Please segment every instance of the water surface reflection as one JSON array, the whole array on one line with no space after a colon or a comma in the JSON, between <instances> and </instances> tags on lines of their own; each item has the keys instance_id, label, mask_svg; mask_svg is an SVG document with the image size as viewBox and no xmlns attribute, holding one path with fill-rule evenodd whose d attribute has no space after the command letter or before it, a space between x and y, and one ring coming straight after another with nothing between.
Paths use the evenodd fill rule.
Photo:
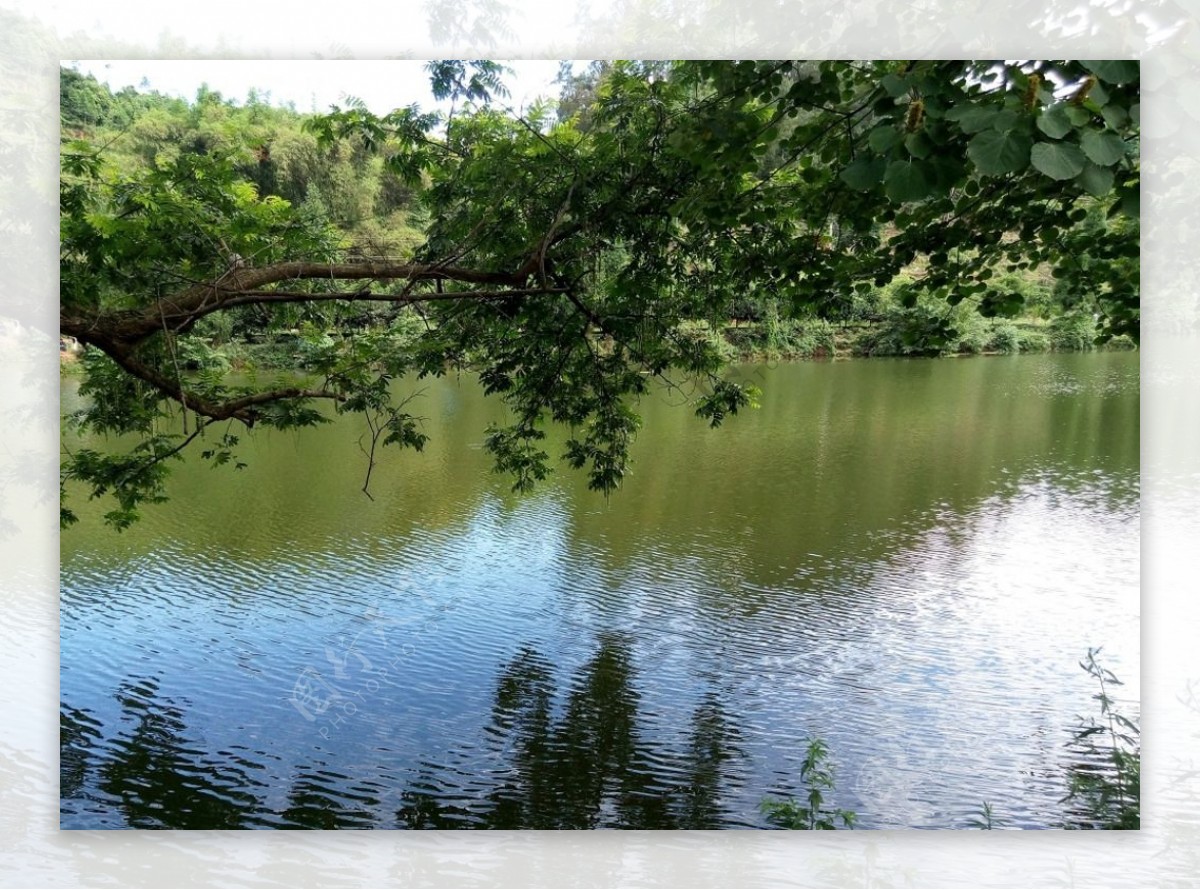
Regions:
<instances>
[{"instance_id":1,"label":"water surface reflection","mask_svg":"<svg viewBox=\"0 0 1200 890\"><path fill-rule=\"evenodd\" d=\"M859 811L863 827L965 827L983 799L1017 827L1047 827L1060 821L1068 733L1093 692L1076 663L1089 646L1105 645L1134 699L1138 681L1138 357L1102 354L987 360L839 363L739 369L762 380L764 407L718 432L664 403L650 402L630 484L607 503L567 473L528 498L512 497L477 446L483 427L501 411L469 381L441 381L429 390L430 453L397 458L378 468L374 503L361 497L355 429L342 421L307 437L253 435L241 456L251 467L235 477L188 465L171 481L174 500L121 537L92 525L93 515L62 535L63 827L760 827L763 797L795 793L806 737L817 733L829 742L838 776L838 805Z\"/></svg>"}]
</instances>

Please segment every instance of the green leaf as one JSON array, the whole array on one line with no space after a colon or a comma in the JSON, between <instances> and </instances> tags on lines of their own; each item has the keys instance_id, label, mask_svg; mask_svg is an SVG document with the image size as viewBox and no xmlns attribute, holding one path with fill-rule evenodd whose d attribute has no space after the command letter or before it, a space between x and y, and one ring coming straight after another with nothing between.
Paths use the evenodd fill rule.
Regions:
<instances>
[{"instance_id":1,"label":"green leaf","mask_svg":"<svg viewBox=\"0 0 1200 890\"><path fill-rule=\"evenodd\" d=\"M896 127L888 125L883 125L872 130L868 137L868 142L872 150L880 154L885 154L901 142L903 137Z\"/></svg>"},{"instance_id":2,"label":"green leaf","mask_svg":"<svg viewBox=\"0 0 1200 890\"><path fill-rule=\"evenodd\" d=\"M1024 298L1020 293L1012 292L988 291L981 301L978 312L985 317L994 317L998 316L1011 318L1018 316L1024 307Z\"/></svg>"},{"instance_id":3,"label":"green leaf","mask_svg":"<svg viewBox=\"0 0 1200 890\"><path fill-rule=\"evenodd\" d=\"M880 82L885 91L893 98L901 96L908 90L909 86L907 79L901 76L894 74L888 74Z\"/></svg>"},{"instance_id":4,"label":"green leaf","mask_svg":"<svg viewBox=\"0 0 1200 890\"><path fill-rule=\"evenodd\" d=\"M1040 142L1031 149L1031 163L1036 169L1052 179L1061 181L1071 179L1079 175L1084 168L1085 158L1080 148L1070 143L1062 142L1058 143Z\"/></svg>"},{"instance_id":5,"label":"green leaf","mask_svg":"<svg viewBox=\"0 0 1200 890\"><path fill-rule=\"evenodd\" d=\"M981 172L986 175L997 175L1008 173L1019 172L1027 167L1030 159L1031 139L1026 135L1012 131L1004 133L994 130L990 130L977 134L967 146L967 154Z\"/></svg>"},{"instance_id":6,"label":"green leaf","mask_svg":"<svg viewBox=\"0 0 1200 890\"><path fill-rule=\"evenodd\" d=\"M946 194L961 181L966 171L965 164L958 158L948 155L934 155L928 163L932 171L932 181L936 191L942 194Z\"/></svg>"},{"instance_id":7,"label":"green leaf","mask_svg":"<svg viewBox=\"0 0 1200 890\"><path fill-rule=\"evenodd\" d=\"M1083 151L1091 161L1101 166L1113 165L1125 155L1126 145L1119 135L1110 131L1086 130L1081 139L1081 146Z\"/></svg>"},{"instance_id":8,"label":"green leaf","mask_svg":"<svg viewBox=\"0 0 1200 890\"><path fill-rule=\"evenodd\" d=\"M1123 214L1137 220L1140 216L1140 190L1137 185L1125 187L1121 192L1121 198L1120 209Z\"/></svg>"},{"instance_id":9,"label":"green leaf","mask_svg":"<svg viewBox=\"0 0 1200 890\"><path fill-rule=\"evenodd\" d=\"M1037 118L1036 125L1041 132L1053 139L1060 139L1072 130L1072 125L1066 109L1060 104L1046 107Z\"/></svg>"},{"instance_id":10,"label":"green leaf","mask_svg":"<svg viewBox=\"0 0 1200 890\"><path fill-rule=\"evenodd\" d=\"M1129 120L1129 114L1122 106L1115 104L1108 104L1103 109L1101 114L1108 126L1114 130L1118 130L1125 126Z\"/></svg>"},{"instance_id":11,"label":"green leaf","mask_svg":"<svg viewBox=\"0 0 1200 890\"><path fill-rule=\"evenodd\" d=\"M946 118L957 122L964 133L972 134L989 129L1000 114L1000 110L995 108L971 106L956 106L946 113Z\"/></svg>"},{"instance_id":12,"label":"green leaf","mask_svg":"<svg viewBox=\"0 0 1200 890\"><path fill-rule=\"evenodd\" d=\"M1107 194L1112 188L1114 180L1114 172L1109 168L1096 165L1090 162L1086 162L1082 171L1077 178L1077 182L1090 194L1096 197L1101 197Z\"/></svg>"},{"instance_id":13,"label":"green leaf","mask_svg":"<svg viewBox=\"0 0 1200 890\"><path fill-rule=\"evenodd\" d=\"M1089 123L1092 118L1092 114L1087 109L1074 105L1068 105L1066 109L1067 116L1071 123L1075 127L1081 127Z\"/></svg>"},{"instance_id":14,"label":"green leaf","mask_svg":"<svg viewBox=\"0 0 1200 890\"><path fill-rule=\"evenodd\" d=\"M931 194L931 186L923 165L915 160L894 161L888 166L885 178L885 190L889 199L897 204L922 200Z\"/></svg>"},{"instance_id":15,"label":"green leaf","mask_svg":"<svg viewBox=\"0 0 1200 890\"><path fill-rule=\"evenodd\" d=\"M906 149L911 156L920 159L925 159L932 153L934 146L928 135L923 131L919 131L908 135L904 141Z\"/></svg>"},{"instance_id":16,"label":"green leaf","mask_svg":"<svg viewBox=\"0 0 1200 890\"><path fill-rule=\"evenodd\" d=\"M1020 120L1020 116L1016 111L1006 108L996 112L991 122L991 127L999 132L1006 133L1014 129Z\"/></svg>"},{"instance_id":17,"label":"green leaf","mask_svg":"<svg viewBox=\"0 0 1200 890\"><path fill-rule=\"evenodd\" d=\"M864 191L870 190L880 182L883 178L886 167L886 160L882 158L865 159L861 158L848 165L841 173L840 177L844 183L857 190Z\"/></svg>"},{"instance_id":18,"label":"green leaf","mask_svg":"<svg viewBox=\"0 0 1200 890\"><path fill-rule=\"evenodd\" d=\"M1123 84L1138 81L1140 74L1140 63L1135 60L1113 60L1091 61L1081 60L1080 64L1101 80L1113 84Z\"/></svg>"}]
</instances>

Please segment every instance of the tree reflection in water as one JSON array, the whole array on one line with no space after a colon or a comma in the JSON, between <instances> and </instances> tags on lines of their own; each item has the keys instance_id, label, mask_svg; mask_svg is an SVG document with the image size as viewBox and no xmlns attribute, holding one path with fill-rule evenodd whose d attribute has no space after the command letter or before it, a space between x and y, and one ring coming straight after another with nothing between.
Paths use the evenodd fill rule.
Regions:
<instances>
[{"instance_id":1,"label":"tree reflection in water","mask_svg":"<svg viewBox=\"0 0 1200 890\"><path fill-rule=\"evenodd\" d=\"M302 772L288 794L289 806L282 814L286 827L313 829L362 829L376 827L377 819L375 815L381 802L382 787L368 780L356 784L353 778L333 771L311 768Z\"/></svg>"},{"instance_id":2,"label":"tree reflection in water","mask_svg":"<svg viewBox=\"0 0 1200 890\"><path fill-rule=\"evenodd\" d=\"M99 789L118 800L131 828L215 829L243 828L257 809L258 800L250 789L263 786L224 751L215 758L188 743L182 710L169 701L159 701L157 682L149 680L125 685L116 693L125 715L136 721L132 731L110 742L110 755L100 767Z\"/></svg>"},{"instance_id":3,"label":"tree reflection in water","mask_svg":"<svg viewBox=\"0 0 1200 890\"><path fill-rule=\"evenodd\" d=\"M69 707L63 704L60 713L60 796L64 803L63 812L71 811L65 805L67 800L83 797L92 749L102 737L101 723L84 710Z\"/></svg>"},{"instance_id":4,"label":"tree reflection in water","mask_svg":"<svg viewBox=\"0 0 1200 890\"><path fill-rule=\"evenodd\" d=\"M462 745L457 767L420 761L416 778L400 791L399 811L387 800L403 786L379 775L348 775L321 761L279 763L288 779L274 789L267 763L287 754L208 749L184 723L187 705L163 696L154 678L123 682L115 695L122 712L118 733L107 737L100 719L64 703L59 714L63 827L126 827L150 829L340 828L718 828L729 819L719 803L722 786L737 784L725 765L738 755L737 735L714 694L703 697L680 732L650 739L639 727L639 699L629 644L618 636L604 636L591 658L574 673L564 702L557 693L552 664L531 647L523 648L500 672L491 716L481 743Z\"/></svg>"},{"instance_id":5,"label":"tree reflection in water","mask_svg":"<svg viewBox=\"0 0 1200 890\"><path fill-rule=\"evenodd\" d=\"M403 804L397 815L401 826L414 828L577 829L605 828L717 828L723 820L718 797L722 781L732 781L722 766L737 755L736 731L727 720L716 696L709 693L691 715L686 747L673 750L669 740L646 739L637 726L639 696L635 689L629 644L617 636L604 636L595 654L574 676L561 717L553 716L554 690L551 665L532 648L523 649L501 673L488 735L497 750L498 779L481 804L461 789L448 787L428 770L403 795Z\"/></svg>"},{"instance_id":6,"label":"tree reflection in water","mask_svg":"<svg viewBox=\"0 0 1200 890\"><path fill-rule=\"evenodd\" d=\"M81 827L126 827L152 829L224 829L250 827L262 817L262 807L253 790L265 785L246 771L256 766L228 751L207 753L188 740L182 711L171 700L160 700L156 679L123 683L115 695L122 708L122 723L132 723L131 728L103 741L100 722L84 711L63 705L60 714L60 780L64 814L76 815L80 809L104 813L99 823ZM114 810L124 818L121 825L106 824Z\"/></svg>"}]
</instances>

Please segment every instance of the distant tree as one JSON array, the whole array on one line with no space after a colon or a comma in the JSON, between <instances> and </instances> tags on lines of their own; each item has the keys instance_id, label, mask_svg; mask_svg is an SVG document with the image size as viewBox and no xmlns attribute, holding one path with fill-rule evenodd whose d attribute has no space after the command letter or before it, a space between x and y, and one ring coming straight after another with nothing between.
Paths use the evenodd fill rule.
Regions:
<instances>
[{"instance_id":1,"label":"distant tree","mask_svg":"<svg viewBox=\"0 0 1200 890\"><path fill-rule=\"evenodd\" d=\"M597 92L605 75L613 66L612 61L594 60L581 70L576 70L574 62L562 61L556 81L560 86L560 93L556 107L557 118L561 123L574 119L575 125L579 130L585 130L589 127L591 111L596 106Z\"/></svg>"},{"instance_id":2,"label":"distant tree","mask_svg":"<svg viewBox=\"0 0 1200 890\"><path fill-rule=\"evenodd\" d=\"M60 115L61 125L64 130L76 130L97 125L105 121L111 113L113 102L110 92L91 75L85 75L72 68L62 67L60 71Z\"/></svg>"}]
</instances>

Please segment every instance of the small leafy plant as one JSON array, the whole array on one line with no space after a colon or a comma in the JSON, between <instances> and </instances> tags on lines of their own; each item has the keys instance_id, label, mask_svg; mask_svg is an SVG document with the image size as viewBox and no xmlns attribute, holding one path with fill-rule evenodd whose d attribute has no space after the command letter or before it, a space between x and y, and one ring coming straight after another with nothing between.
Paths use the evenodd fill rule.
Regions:
<instances>
[{"instance_id":1,"label":"small leafy plant","mask_svg":"<svg viewBox=\"0 0 1200 890\"><path fill-rule=\"evenodd\" d=\"M992 806L989 802L984 801L977 812L972 816L968 823L971 828L982 830L993 830L1005 824L1000 819L995 816Z\"/></svg>"},{"instance_id":2,"label":"small leafy plant","mask_svg":"<svg viewBox=\"0 0 1200 890\"><path fill-rule=\"evenodd\" d=\"M827 744L819 738L813 737L809 741L800 774L801 780L809 787L804 803L791 798L784 800L767 800L762 803L762 809L768 821L778 828L797 830L836 830L839 822L846 829L852 828L857 816L851 810L826 808L826 796L834 792L834 773L830 764Z\"/></svg>"},{"instance_id":3,"label":"small leafy plant","mask_svg":"<svg viewBox=\"0 0 1200 890\"><path fill-rule=\"evenodd\" d=\"M1094 828L1120 830L1138 830L1140 826L1140 728L1134 720L1119 712L1117 704L1109 693L1111 687L1123 685L1119 679L1099 662L1100 648L1088 650L1087 657L1079 665L1099 683L1099 692L1092 697L1099 703L1100 717L1082 718L1070 747L1079 760L1071 769L1067 794L1062 801L1073 804L1075 811L1067 828Z\"/></svg>"}]
</instances>

